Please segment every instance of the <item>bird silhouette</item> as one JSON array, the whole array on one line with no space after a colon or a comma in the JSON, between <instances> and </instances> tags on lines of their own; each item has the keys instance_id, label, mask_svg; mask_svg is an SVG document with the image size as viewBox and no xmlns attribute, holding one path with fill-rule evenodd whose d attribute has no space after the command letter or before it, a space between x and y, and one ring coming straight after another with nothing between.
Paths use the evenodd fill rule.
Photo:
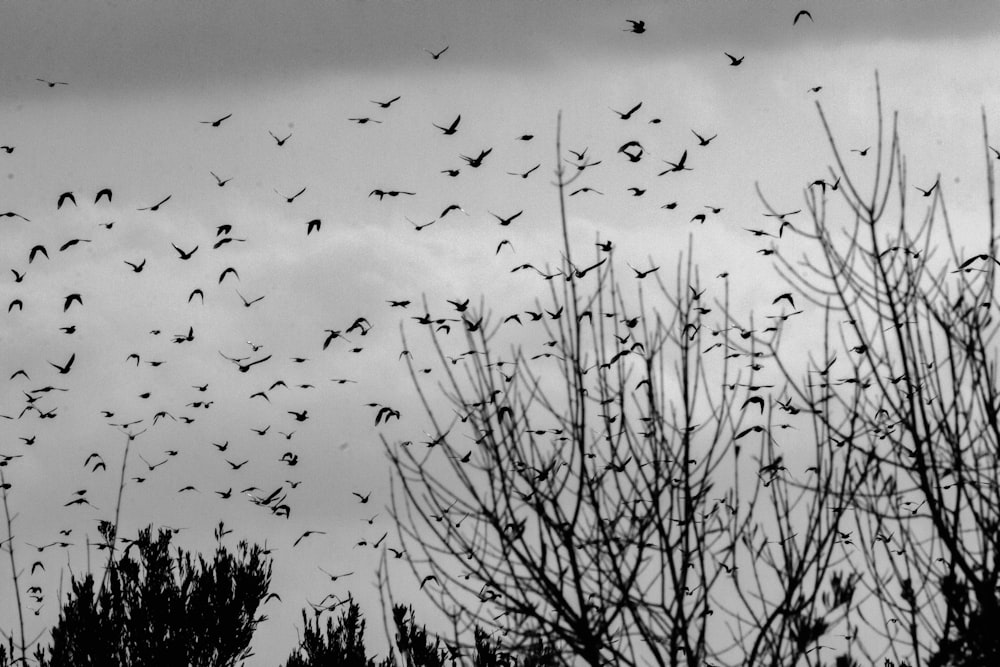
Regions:
<instances>
[{"instance_id":1,"label":"bird silhouette","mask_svg":"<svg viewBox=\"0 0 1000 667\"><path fill-rule=\"evenodd\" d=\"M303 534L294 541L292 546L295 547L304 539L312 535L320 534L321 535L326 535L325 531L311 530L306 530Z\"/></svg>"},{"instance_id":2,"label":"bird silhouette","mask_svg":"<svg viewBox=\"0 0 1000 667\"><path fill-rule=\"evenodd\" d=\"M918 187L920 186L915 186L916 189L920 191L923 197L928 197L936 190L939 185L939 178L929 189L925 189Z\"/></svg>"},{"instance_id":3,"label":"bird silhouette","mask_svg":"<svg viewBox=\"0 0 1000 667\"><path fill-rule=\"evenodd\" d=\"M626 22L631 26L624 28L624 31L633 33L638 34L643 34L646 30L645 20L640 20L626 19Z\"/></svg>"},{"instance_id":4,"label":"bird silhouette","mask_svg":"<svg viewBox=\"0 0 1000 667\"><path fill-rule=\"evenodd\" d=\"M45 84L50 88L53 88L58 85L69 85L68 82L57 81L53 81L41 78L36 78L36 80Z\"/></svg>"},{"instance_id":5,"label":"bird silhouette","mask_svg":"<svg viewBox=\"0 0 1000 667\"><path fill-rule=\"evenodd\" d=\"M540 164L537 164L524 172L507 172L507 174L520 177L525 180L529 175L540 167Z\"/></svg>"},{"instance_id":6,"label":"bird silhouette","mask_svg":"<svg viewBox=\"0 0 1000 667\"><path fill-rule=\"evenodd\" d=\"M446 45L445 47L437 52L433 52L427 49L423 50L430 54L433 60L438 60L445 52L449 50L450 45Z\"/></svg>"},{"instance_id":7,"label":"bird silhouette","mask_svg":"<svg viewBox=\"0 0 1000 667\"><path fill-rule=\"evenodd\" d=\"M490 215L498 219L500 226L506 226L510 225L513 221L522 215L524 211L522 210L510 216L506 217L501 216L497 214L490 212Z\"/></svg>"},{"instance_id":8,"label":"bird silhouette","mask_svg":"<svg viewBox=\"0 0 1000 667\"><path fill-rule=\"evenodd\" d=\"M282 138L277 137L276 135L269 131L270 136L274 139L278 147L283 147L287 141L293 135L290 132L286 137Z\"/></svg>"},{"instance_id":9,"label":"bird silhouette","mask_svg":"<svg viewBox=\"0 0 1000 667\"><path fill-rule=\"evenodd\" d=\"M99 203L102 197L105 197L109 203L112 201L112 190L109 188L103 188L97 192L95 197L94 204Z\"/></svg>"},{"instance_id":10,"label":"bird silhouette","mask_svg":"<svg viewBox=\"0 0 1000 667\"><path fill-rule=\"evenodd\" d=\"M728 53L723 53L728 57L730 61L729 65L735 67L741 65L745 57L743 56L737 58L732 55Z\"/></svg>"},{"instance_id":11,"label":"bird silhouette","mask_svg":"<svg viewBox=\"0 0 1000 667\"><path fill-rule=\"evenodd\" d=\"M198 121L202 124L210 125L213 127L220 127L221 124L232 116L234 114L230 113L226 115L213 121Z\"/></svg>"},{"instance_id":12,"label":"bird silhouette","mask_svg":"<svg viewBox=\"0 0 1000 667\"><path fill-rule=\"evenodd\" d=\"M233 179L230 178L223 179L213 172L211 171L209 172L215 180L218 187L223 187Z\"/></svg>"},{"instance_id":13,"label":"bird silhouette","mask_svg":"<svg viewBox=\"0 0 1000 667\"><path fill-rule=\"evenodd\" d=\"M183 250L174 244L172 242L172 246L178 254L180 259L185 261L190 259L197 250L199 246L195 246L192 250L188 251Z\"/></svg>"},{"instance_id":14,"label":"bird silhouette","mask_svg":"<svg viewBox=\"0 0 1000 667\"><path fill-rule=\"evenodd\" d=\"M383 101L369 100L373 103L377 105L383 109L388 109L392 104L401 99L401 96L397 96L387 101Z\"/></svg>"},{"instance_id":15,"label":"bird silhouette","mask_svg":"<svg viewBox=\"0 0 1000 667\"><path fill-rule=\"evenodd\" d=\"M811 14L808 10L799 10L793 19L793 25L797 24L800 19L804 17L809 18L810 22L815 22Z\"/></svg>"},{"instance_id":16,"label":"bird silhouette","mask_svg":"<svg viewBox=\"0 0 1000 667\"><path fill-rule=\"evenodd\" d=\"M294 195L288 196L281 193L275 189L274 191L280 196L285 199L287 203L292 203L301 195L306 191L307 187L303 187L297 192Z\"/></svg>"},{"instance_id":17,"label":"bird silhouette","mask_svg":"<svg viewBox=\"0 0 1000 667\"><path fill-rule=\"evenodd\" d=\"M78 206L77 205L74 194L70 190L59 195L57 202L57 209L61 209L65 202L67 201L71 202L74 206Z\"/></svg>"},{"instance_id":18,"label":"bird silhouette","mask_svg":"<svg viewBox=\"0 0 1000 667\"><path fill-rule=\"evenodd\" d=\"M699 142L699 146L708 146L712 140L713 140L718 136L717 134L707 138L701 135L697 132L692 129L691 132L695 135Z\"/></svg>"},{"instance_id":19,"label":"bird silhouette","mask_svg":"<svg viewBox=\"0 0 1000 667\"><path fill-rule=\"evenodd\" d=\"M137 209L139 211L147 211L154 212L158 211L161 205L162 205L171 199L172 195L168 195L156 203L150 206Z\"/></svg>"},{"instance_id":20,"label":"bird silhouette","mask_svg":"<svg viewBox=\"0 0 1000 667\"><path fill-rule=\"evenodd\" d=\"M63 307L64 312L68 311L68 310L74 301L83 306L82 298L79 293L73 293L68 295L64 298L64 302Z\"/></svg>"},{"instance_id":21,"label":"bird silhouette","mask_svg":"<svg viewBox=\"0 0 1000 667\"><path fill-rule=\"evenodd\" d=\"M477 168L481 166L485 158L492 152L492 148L486 148L488 149L481 150L478 156L474 158L469 156L461 155L459 157L467 162L468 165L473 168Z\"/></svg>"},{"instance_id":22,"label":"bird silhouette","mask_svg":"<svg viewBox=\"0 0 1000 667\"><path fill-rule=\"evenodd\" d=\"M75 359L75 353L70 356L68 361L64 365L59 365L51 362L47 362L57 370L59 374L64 375L69 373L74 363Z\"/></svg>"},{"instance_id":23,"label":"bird silhouette","mask_svg":"<svg viewBox=\"0 0 1000 667\"><path fill-rule=\"evenodd\" d=\"M624 113L613 109L610 109L622 119L620 120L629 120L635 112L641 108L643 103L640 101L628 111Z\"/></svg>"},{"instance_id":24,"label":"bird silhouette","mask_svg":"<svg viewBox=\"0 0 1000 667\"><path fill-rule=\"evenodd\" d=\"M455 134L457 132L457 128L461 120L461 115L458 115L452 122L449 126L445 127L432 123L433 126L440 130L446 136Z\"/></svg>"},{"instance_id":25,"label":"bird silhouette","mask_svg":"<svg viewBox=\"0 0 1000 667\"><path fill-rule=\"evenodd\" d=\"M307 226L306 235L310 235L314 231L319 232L322 224L321 219L314 219L307 222Z\"/></svg>"}]
</instances>

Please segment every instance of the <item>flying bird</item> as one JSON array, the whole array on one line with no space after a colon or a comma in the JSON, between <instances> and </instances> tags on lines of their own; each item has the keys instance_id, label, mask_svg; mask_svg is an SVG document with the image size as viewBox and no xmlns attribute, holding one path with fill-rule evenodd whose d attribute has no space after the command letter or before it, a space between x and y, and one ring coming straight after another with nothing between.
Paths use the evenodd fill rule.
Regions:
<instances>
[{"instance_id":1,"label":"flying bird","mask_svg":"<svg viewBox=\"0 0 1000 667\"><path fill-rule=\"evenodd\" d=\"M433 60L437 60L451 47L448 45L436 53L426 49L423 50L430 54Z\"/></svg>"},{"instance_id":2,"label":"flying bird","mask_svg":"<svg viewBox=\"0 0 1000 667\"><path fill-rule=\"evenodd\" d=\"M226 115L213 121L198 121L202 124L207 124L217 128L226 120L232 116L232 112Z\"/></svg>"},{"instance_id":3,"label":"flying bird","mask_svg":"<svg viewBox=\"0 0 1000 667\"><path fill-rule=\"evenodd\" d=\"M320 219L314 219L307 222L307 236L311 234L314 231L318 232L320 229L322 224Z\"/></svg>"},{"instance_id":4,"label":"flying bird","mask_svg":"<svg viewBox=\"0 0 1000 667\"><path fill-rule=\"evenodd\" d=\"M56 81L52 81L45 79L39 78L35 80L46 84L48 87L53 88L58 85L68 85L68 82Z\"/></svg>"},{"instance_id":5,"label":"flying bird","mask_svg":"<svg viewBox=\"0 0 1000 667\"><path fill-rule=\"evenodd\" d=\"M70 190L59 195L57 202L57 209L61 209L61 208L66 201L71 202L74 206L78 206L77 205L74 194Z\"/></svg>"},{"instance_id":6,"label":"flying bird","mask_svg":"<svg viewBox=\"0 0 1000 667\"><path fill-rule=\"evenodd\" d=\"M691 131L697 138L699 142L699 146L708 146L712 140L713 140L718 136L717 134L707 138L703 136L696 132L692 129Z\"/></svg>"},{"instance_id":7,"label":"flying bird","mask_svg":"<svg viewBox=\"0 0 1000 667\"><path fill-rule=\"evenodd\" d=\"M492 148L486 148L488 149L481 150L478 156L474 158L463 155L458 156L467 162L468 165L473 168L477 168L481 166L484 159L492 152Z\"/></svg>"},{"instance_id":8,"label":"flying bird","mask_svg":"<svg viewBox=\"0 0 1000 667\"><path fill-rule=\"evenodd\" d=\"M611 110L618 115L623 120L629 120L635 112L639 110L643 103L640 101L628 111L624 113L616 110L612 109Z\"/></svg>"},{"instance_id":9,"label":"flying bird","mask_svg":"<svg viewBox=\"0 0 1000 667\"><path fill-rule=\"evenodd\" d=\"M808 10L801 10L797 12L793 20L793 25L797 24L801 18L806 17L812 22L815 22L811 14Z\"/></svg>"},{"instance_id":10,"label":"flying bird","mask_svg":"<svg viewBox=\"0 0 1000 667\"><path fill-rule=\"evenodd\" d=\"M275 189L274 191L287 201L288 204L293 203L296 199L306 191L307 187L302 187L298 192L291 196L284 195Z\"/></svg>"},{"instance_id":11,"label":"flying bird","mask_svg":"<svg viewBox=\"0 0 1000 667\"><path fill-rule=\"evenodd\" d=\"M110 202L112 201L112 192L110 188L104 188L97 192L95 198L94 203L99 203L102 197L106 197L107 201Z\"/></svg>"},{"instance_id":12,"label":"flying bird","mask_svg":"<svg viewBox=\"0 0 1000 667\"><path fill-rule=\"evenodd\" d=\"M51 362L47 362L51 365L58 370L59 374L64 375L69 373L73 364L75 360L75 352L64 365L59 365Z\"/></svg>"},{"instance_id":13,"label":"flying bird","mask_svg":"<svg viewBox=\"0 0 1000 667\"><path fill-rule=\"evenodd\" d=\"M292 135L292 133L290 133L286 136L284 138L280 138L275 135L269 131L270 136L274 139L278 147L283 147L285 143Z\"/></svg>"},{"instance_id":14,"label":"flying bird","mask_svg":"<svg viewBox=\"0 0 1000 667\"><path fill-rule=\"evenodd\" d=\"M64 299L64 312L68 311L68 310L74 301L83 306L82 298L79 293L73 293L68 295Z\"/></svg>"},{"instance_id":15,"label":"flying bird","mask_svg":"<svg viewBox=\"0 0 1000 667\"><path fill-rule=\"evenodd\" d=\"M137 209L139 211L149 211L154 212L158 211L161 205L162 205L171 199L172 195L169 195L164 198L153 205Z\"/></svg>"},{"instance_id":16,"label":"flying bird","mask_svg":"<svg viewBox=\"0 0 1000 667\"><path fill-rule=\"evenodd\" d=\"M633 33L637 34L641 34L646 31L645 20L640 20L626 19L626 22L630 24L630 26L623 29L624 31Z\"/></svg>"},{"instance_id":17,"label":"flying bird","mask_svg":"<svg viewBox=\"0 0 1000 667\"><path fill-rule=\"evenodd\" d=\"M373 103L379 106L383 109L388 109L392 104L401 99L401 96L397 96L387 101L382 102L384 101L369 100Z\"/></svg>"},{"instance_id":18,"label":"flying bird","mask_svg":"<svg viewBox=\"0 0 1000 667\"><path fill-rule=\"evenodd\" d=\"M737 58L730 54L723 52L728 57L730 61L729 65L735 67L741 65L745 57L746 56L742 56Z\"/></svg>"},{"instance_id":19,"label":"flying bird","mask_svg":"<svg viewBox=\"0 0 1000 667\"><path fill-rule=\"evenodd\" d=\"M198 249L199 246L195 246L192 250L188 251L183 250L174 244L172 243L172 247L178 252L180 260L189 260Z\"/></svg>"},{"instance_id":20,"label":"flying bird","mask_svg":"<svg viewBox=\"0 0 1000 667\"><path fill-rule=\"evenodd\" d=\"M217 187L221 187L225 186L228 182L232 180L232 178L221 179L218 175L211 171L209 173L213 176L216 181Z\"/></svg>"},{"instance_id":21,"label":"flying bird","mask_svg":"<svg viewBox=\"0 0 1000 667\"><path fill-rule=\"evenodd\" d=\"M457 132L457 128L461 120L461 115L458 115L452 123L447 127L445 127L432 123L433 126L442 131L443 135L452 135Z\"/></svg>"}]
</instances>

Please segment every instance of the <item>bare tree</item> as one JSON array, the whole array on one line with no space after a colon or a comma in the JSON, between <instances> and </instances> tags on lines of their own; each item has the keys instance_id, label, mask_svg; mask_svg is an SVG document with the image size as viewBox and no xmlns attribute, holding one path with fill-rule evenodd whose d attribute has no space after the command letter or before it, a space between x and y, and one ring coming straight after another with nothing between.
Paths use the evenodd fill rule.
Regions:
<instances>
[{"instance_id":1,"label":"bare tree","mask_svg":"<svg viewBox=\"0 0 1000 667\"><path fill-rule=\"evenodd\" d=\"M576 264L565 209L568 176L561 165L555 169L564 242L558 271L520 266L548 286L546 301L497 323L495 315L463 306L464 341L452 344L443 317L423 317L445 378L435 390L411 364L410 371L432 427L422 442L384 442L394 467L393 510L412 570L435 603L465 631L478 624L527 643L540 636L563 648L565 663L695 665L717 662L786 665L813 658L818 636L848 612L855 580L837 568L846 560L836 539L840 516L828 508L849 504L869 469L835 467L833 451L817 449L811 472L792 476L773 433L778 415L760 375L762 347L729 317L728 281L719 297L704 285L689 253L679 261L670 286L654 265L629 267L631 281L617 277L614 247L599 240L593 260ZM512 329L525 332L523 342L501 343ZM557 138L557 166L564 161ZM789 400L781 410L798 412Z\"/></svg>"},{"instance_id":2,"label":"bare tree","mask_svg":"<svg viewBox=\"0 0 1000 667\"><path fill-rule=\"evenodd\" d=\"M797 264L777 252L779 268L798 297L824 310L825 352L803 380L791 355L772 350L795 399L813 412L821 445L837 454L833 464L845 470L869 468L858 477L859 491L852 504L843 506L844 520L853 522L852 544L844 551L867 600L849 613L847 636L869 658L914 665L993 665L1000 657L997 586L1000 575L1000 435L996 337L997 329L995 283L997 264L993 171L984 111L983 139L987 193L983 225L953 224L946 206L942 179L916 187L909 182L895 114L887 128L876 74L878 132L874 170L850 167L849 155L837 142L821 106L816 104L832 153L831 178L821 187L806 188L809 228L797 230L816 251ZM862 182L861 173L871 174L871 185ZM858 640L857 626L866 628Z\"/></svg>"}]
</instances>

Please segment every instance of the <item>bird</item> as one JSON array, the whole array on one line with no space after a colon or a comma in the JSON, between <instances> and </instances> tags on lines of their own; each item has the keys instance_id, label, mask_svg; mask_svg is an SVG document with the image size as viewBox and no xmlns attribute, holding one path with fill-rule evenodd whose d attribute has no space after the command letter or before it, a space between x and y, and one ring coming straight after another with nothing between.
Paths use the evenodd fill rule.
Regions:
<instances>
[{"instance_id":1,"label":"bird","mask_svg":"<svg viewBox=\"0 0 1000 667\"><path fill-rule=\"evenodd\" d=\"M468 215L464 209L460 205L456 204L451 204L446 207L438 217L441 218L445 217L448 214L453 211L459 211Z\"/></svg>"},{"instance_id":2,"label":"bird","mask_svg":"<svg viewBox=\"0 0 1000 667\"><path fill-rule=\"evenodd\" d=\"M255 303L265 298L266 294L251 300L247 300L237 289L236 292L242 301L245 308L249 308Z\"/></svg>"},{"instance_id":3,"label":"bird","mask_svg":"<svg viewBox=\"0 0 1000 667\"><path fill-rule=\"evenodd\" d=\"M646 31L645 20L640 20L626 19L626 22L630 24L630 26L623 29L625 32L629 32L637 34L641 34Z\"/></svg>"},{"instance_id":4,"label":"bird","mask_svg":"<svg viewBox=\"0 0 1000 667\"><path fill-rule=\"evenodd\" d=\"M59 195L57 202L57 209L61 209L63 205L66 201L71 202L75 207L77 204L73 192L68 191Z\"/></svg>"},{"instance_id":5,"label":"bird","mask_svg":"<svg viewBox=\"0 0 1000 667\"><path fill-rule=\"evenodd\" d=\"M230 118L234 114L230 113L226 115L213 121L198 121L202 124L206 124L216 128L220 126L224 121Z\"/></svg>"},{"instance_id":6,"label":"bird","mask_svg":"<svg viewBox=\"0 0 1000 667\"><path fill-rule=\"evenodd\" d=\"M293 542L293 548L299 544L302 540L312 535L318 534L325 535L325 531L307 530Z\"/></svg>"},{"instance_id":7,"label":"bird","mask_svg":"<svg viewBox=\"0 0 1000 667\"><path fill-rule=\"evenodd\" d=\"M275 189L274 191L278 194L289 203L293 203L296 199L306 191L307 187L302 187L298 192L291 196L284 195Z\"/></svg>"},{"instance_id":8,"label":"bird","mask_svg":"<svg viewBox=\"0 0 1000 667\"><path fill-rule=\"evenodd\" d=\"M319 232L322 223L320 219L314 219L307 222L307 228L306 233L308 237L313 231Z\"/></svg>"},{"instance_id":9,"label":"bird","mask_svg":"<svg viewBox=\"0 0 1000 667\"><path fill-rule=\"evenodd\" d=\"M660 172L660 176L667 174L665 173L677 172L686 170L690 171L693 170L687 167L686 168L687 152L686 149L677 163L673 163L665 160L663 162L670 165L670 169Z\"/></svg>"},{"instance_id":10,"label":"bird","mask_svg":"<svg viewBox=\"0 0 1000 667\"><path fill-rule=\"evenodd\" d=\"M701 135L692 129L691 131L697 138L699 142L699 146L708 146L712 140L713 140L718 136L717 134L707 138Z\"/></svg>"},{"instance_id":11,"label":"bird","mask_svg":"<svg viewBox=\"0 0 1000 667\"><path fill-rule=\"evenodd\" d=\"M425 584L432 581L439 583L437 577L434 575L426 575L422 580L419 588L421 591Z\"/></svg>"},{"instance_id":12,"label":"bird","mask_svg":"<svg viewBox=\"0 0 1000 667\"><path fill-rule=\"evenodd\" d=\"M486 148L488 149L481 150L478 156L474 158L463 155L458 156L467 162L468 165L473 168L477 168L481 166L484 159L492 152L492 148Z\"/></svg>"},{"instance_id":13,"label":"bird","mask_svg":"<svg viewBox=\"0 0 1000 667\"><path fill-rule=\"evenodd\" d=\"M430 54L433 60L438 60L450 47L450 45L446 45L444 48L437 52L433 52L427 49L423 50Z\"/></svg>"},{"instance_id":14,"label":"bird","mask_svg":"<svg viewBox=\"0 0 1000 667\"><path fill-rule=\"evenodd\" d=\"M172 243L172 247L178 252L180 260L189 260L198 249L199 246L195 246L192 250L188 251L183 250L174 244Z\"/></svg>"},{"instance_id":15,"label":"bird","mask_svg":"<svg viewBox=\"0 0 1000 667\"><path fill-rule=\"evenodd\" d=\"M490 212L491 215L496 218L501 226L507 226L511 224L515 219L522 215L524 211L522 210L514 214L505 218L497 214Z\"/></svg>"},{"instance_id":16,"label":"bird","mask_svg":"<svg viewBox=\"0 0 1000 667\"><path fill-rule=\"evenodd\" d=\"M780 300L786 300L790 305L792 309L795 309L795 305L794 301L793 296L790 292L786 292L779 295L772 301L772 305L776 305Z\"/></svg>"},{"instance_id":17,"label":"bird","mask_svg":"<svg viewBox=\"0 0 1000 667\"><path fill-rule=\"evenodd\" d=\"M76 238L68 240L59 247L59 252L64 252L70 248L75 246L81 243L88 243L92 241L89 239L83 239Z\"/></svg>"},{"instance_id":18,"label":"bird","mask_svg":"<svg viewBox=\"0 0 1000 667\"><path fill-rule=\"evenodd\" d=\"M3 213L0 213L0 217L19 218L24 221L30 222L30 220L18 213L12 211L8 211Z\"/></svg>"},{"instance_id":19,"label":"bird","mask_svg":"<svg viewBox=\"0 0 1000 667\"><path fill-rule=\"evenodd\" d=\"M304 410L301 412L291 411L287 411L287 413L294 416L296 420L300 422L308 420L308 410Z\"/></svg>"},{"instance_id":20,"label":"bird","mask_svg":"<svg viewBox=\"0 0 1000 667\"><path fill-rule=\"evenodd\" d=\"M918 186L914 187L921 192L923 197L929 197L937 188L939 184L939 178L929 189L924 189Z\"/></svg>"},{"instance_id":21,"label":"bird","mask_svg":"<svg viewBox=\"0 0 1000 667\"><path fill-rule=\"evenodd\" d=\"M522 179L526 179L529 175L540 167L540 164L537 164L524 172L507 172L508 175L517 176L521 177Z\"/></svg>"},{"instance_id":22,"label":"bird","mask_svg":"<svg viewBox=\"0 0 1000 667\"><path fill-rule=\"evenodd\" d=\"M103 188L97 192L95 197L94 204L99 203L102 197L106 198L108 202L111 202L113 194L111 188Z\"/></svg>"},{"instance_id":23,"label":"bird","mask_svg":"<svg viewBox=\"0 0 1000 667\"><path fill-rule=\"evenodd\" d=\"M58 85L69 85L68 82L57 81L53 81L41 78L37 78L35 80L46 84L49 88L53 88Z\"/></svg>"},{"instance_id":24,"label":"bird","mask_svg":"<svg viewBox=\"0 0 1000 667\"><path fill-rule=\"evenodd\" d=\"M432 123L433 126L440 130L444 135L449 136L454 134L457 132L457 128L461 120L461 115L458 115L455 119L449 126L445 127Z\"/></svg>"},{"instance_id":25,"label":"bird","mask_svg":"<svg viewBox=\"0 0 1000 667\"><path fill-rule=\"evenodd\" d=\"M158 211L161 205L162 205L171 199L172 195L168 195L156 203L150 206L137 209L139 211L147 211L154 212Z\"/></svg>"},{"instance_id":26,"label":"bird","mask_svg":"<svg viewBox=\"0 0 1000 667\"><path fill-rule=\"evenodd\" d=\"M648 275L654 272L659 270L660 266L653 267L647 270L642 271L633 267L629 264L627 264L635 273L637 279L643 279Z\"/></svg>"},{"instance_id":27,"label":"bird","mask_svg":"<svg viewBox=\"0 0 1000 667\"><path fill-rule=\"evenodd\" d=\"M420 231L427 227L433 225L438 219L433 219L425 223L418 223L414 221L408 217L404 216L407 221L414 227L415 231Z\"/></svg>"},{"instance_id":28,"label":"bird","mask_svg":"<svg viewBox=\"0 0 1000 667\"><path fill-rule=\"evenodd\" d=\"M799 20L803 17L807 17L811 22L815 22L811 14L808 10L799 10L796 14L793 20L793 25L797 24Z\"/></svg>"},{"instance_id":29,"label":"bird","mask_svg":"<svg viewBox=\"0 0 1000 667\"><path fill-rule=\"evenodd\" d=\"M373 123L380 124L383 122L378 120L367 117L353 117L347 119L350 121L355 122L362 125L370 122Z\"/></svg>"},{"instance_id":30,"label":"bird","mask_svg":"<svg viewBox=\"0 0 1000 667\"><path fill-rule=\"evenodd\" d=\"M286 136L284 138L280 138L275 135L269 131L270 136L274 139L278 147L283 147L285 143L293 135L290 133Z\"/></svg>"},{"instance_id":31,"label":"bird","mask_svg":"<svg viewBox=\"0 0 1000 667\"><path fill-rule=\"evenodd\" d=\"M15 149L15 147L10 145L2 145L4 146L0 146L0 150L4 151L8 155L13 153Z\"/></svg>"},{"instance_id":32,"label":"bird","mask_svg":"<svg viewBox=\"0 0 1000 667\"><path fill-rule=\"evenodd\" d=\"M629 120L635 112L641 108L643 103L640 101L628 111L624 113L613 109L610 109L619 116L623 120Z\"/></svg>"},{"instance_id":33,"label":"bird","mask_svg":"<svg viewBox=\"0 0 1000 667\"><path fill-rule=\"evenodd\" d=\"M83 306L82 298L79 293L73 293L68 295L64 299L64 313L68 310L74 301Z\"/></svg>"},{"instance_id":34,"label":"bird","mask_svg":"<svg viewBox=\"0 0 1000 667\"><path fill-rule=\"evenodd\" d=\"M414 196L416 193L408 191L396 191L394 190L386 191L379 189L375 189L370 192L368 196L377 196L381 202L385 196L394 197L402 195Z\"/></svg>"},{"instance_id":35,"label":"bird","mask_svg":"<svg viewBox=\"0 0 1000 667\"><path fill-rule=\"evenodd\" d=\"M51 365L58 370L59 374L64 375L69 373L74 363L75 359L75 353L73 353L69 359L64 365L59 365L51 362L47 362Z\"/></svg>"},{"instance_id":36,"label":"bird","mask_svg":"<svg viewBox=\"0 0 1000 667\"><path fill-rule=\"evenodd\" d=\"M363 495L357 492L352 492L353 495L357 496L361 504L367 504L369 501L371 495L371 491Z\"/></svg>"},{"instance_id":37,"label":"bird","mask_svg":"<svg viewBox=\"0 0 1000 667\"><path fill-rule=\"evenodd\" d=\"M229 267L222 271L218 279L218 284L221 284L227 275L231 274L235 276L238 281L239 279L239 275L236 269L232 267Z\"/></svg>"},{"instance_id":38,"label":"bird","mask_svg":"<svg viewBox=\"0 0 1000 667\"><path fill-rule=\"evenodd\" d=\"M221 187L225 186L228 182L232 180L232 178L221 179L218 175L211 171L209 173L213 176L216 181L217 187Z\"/></svg>"},{"instance_id":39,"label":"bird","mask_svg":"<svg viewBox=\"0 0 1000 667\"><path fill-rule=\"evenodd\" d=\"M730 54L723 52L728 57L730 61L729 65L735 67L741 65L745 57L746 56L742 56L737 58Z\"/></svg>"},{"instance_id":40,"label":"bird","mask_svg":"<svg viewBox=\"0 0 1000 667\"><path fill-rule=\"evenodd\" d=\"M850 149L852 153L853 152L857 153L862 157L866 156L870 148L870 146L867 147L863 149Z\"/></svg>"},{"instance_id":41,"label":"bird","mask_svg":"<svg viewBox=\"0 0 1000 667\"><path fill-rule=\"evenodd\" d=\"M382 101L370 100L370 102L379 106L383 109L388 109L392 104L401 99L401 96L397 96L387 101Z\"/></svg>"}]
</instances>

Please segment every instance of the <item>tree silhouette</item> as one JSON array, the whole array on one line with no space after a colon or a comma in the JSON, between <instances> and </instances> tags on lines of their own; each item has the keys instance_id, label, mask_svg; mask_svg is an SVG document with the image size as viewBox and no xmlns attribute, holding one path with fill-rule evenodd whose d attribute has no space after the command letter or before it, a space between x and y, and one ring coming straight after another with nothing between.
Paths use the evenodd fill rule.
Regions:
<instances>
[{"instance_id":1,"label":"tree silhouette","mask_svg":"<svg viewBox=\"0 0 1000 667\"><path fill-rule=\"evenodd\" d=\"M761 347L729 317L728 281L722 291L703 285L690 253L680 261L670 288L656 266L630 267L630 283L617 277L613 244L598 241L593 260L578 265L565 210L565 188L572 182L561 165L556 172L563 236L562 259L556 271L525 265L523 274L548 284L548 296L516 319L526 333L503 349L514 316L498 324L489 312L463 312L466 335L459 348L443 339L432 316L423 317L445 378L440 386L452 409L445 412L411 363L410 372L432 425L428 441L385 444L394 468L393 510L415 575L438 607L466 629L476 624L510 636L515 645L544 638L562 647L559 664L703 664L708 660L744 664L790 665L816 649L816 640L849 611L856 581L838 568L837 515L829 507L850 504L870 466L837 467L830 449L815 449L812 473L792 475L772 432L781 428L759 375ZM650 291L666 306L651 307ZM557 138L557 165L564 163Z\"/></svg>"},{"instance_id":2,"label":"tree silhouette","mask_svg":"<svg viewBox=\"0 0 1000 667\"><path fill-rule=\"evenodd\" d=\"M175 557L168 552L173 531L161 529L156 539L146 527L113 564L106 586L97 592L92 574L72 581L72 590L52 631L52 643L48 650L38 649L36 657L42 667L97 665L137 667L147 665L232 666L249 657L249 645L260 618L255 616L270 586L271 566L260 547L241 542L233 554L220 543L211 561L179 550Z\"/></svg>"},{"instance_id":3,"label":"tree silhouette","mask_svg":"<svg viewBox=\"0 0 1000 667\"><path fill-rule=\"evenodd\" d=\"M793 262L780 252L774 254L781 272L799 298L822 309L821 349L811 361L805 378L794 369L802 354L757 341L777 357L790 393L813 413L819 446L838 452L833 464L841 468L866 468L853 503L843 505L844 534L853 533L851 546L843 554L865 602L849 611L845 637L871 660L884 659L886 664L979 665L1000 662L998 583L1000 576L1000 440L996 300L997 237L993 171L984 111L982 120L986 183L985 224L977 228L966 219L956 225L949 216L940 174L929 188L910 184L895 113L887 129L876 73L877 141L875 164L858 167L838 145L821 105L816 104L833 156L829 181L840 186L805 189L810 224L796 232L811 242L814 253ZM858 626L868 630L858 640Z\"/></svg>"}]
</instances>

